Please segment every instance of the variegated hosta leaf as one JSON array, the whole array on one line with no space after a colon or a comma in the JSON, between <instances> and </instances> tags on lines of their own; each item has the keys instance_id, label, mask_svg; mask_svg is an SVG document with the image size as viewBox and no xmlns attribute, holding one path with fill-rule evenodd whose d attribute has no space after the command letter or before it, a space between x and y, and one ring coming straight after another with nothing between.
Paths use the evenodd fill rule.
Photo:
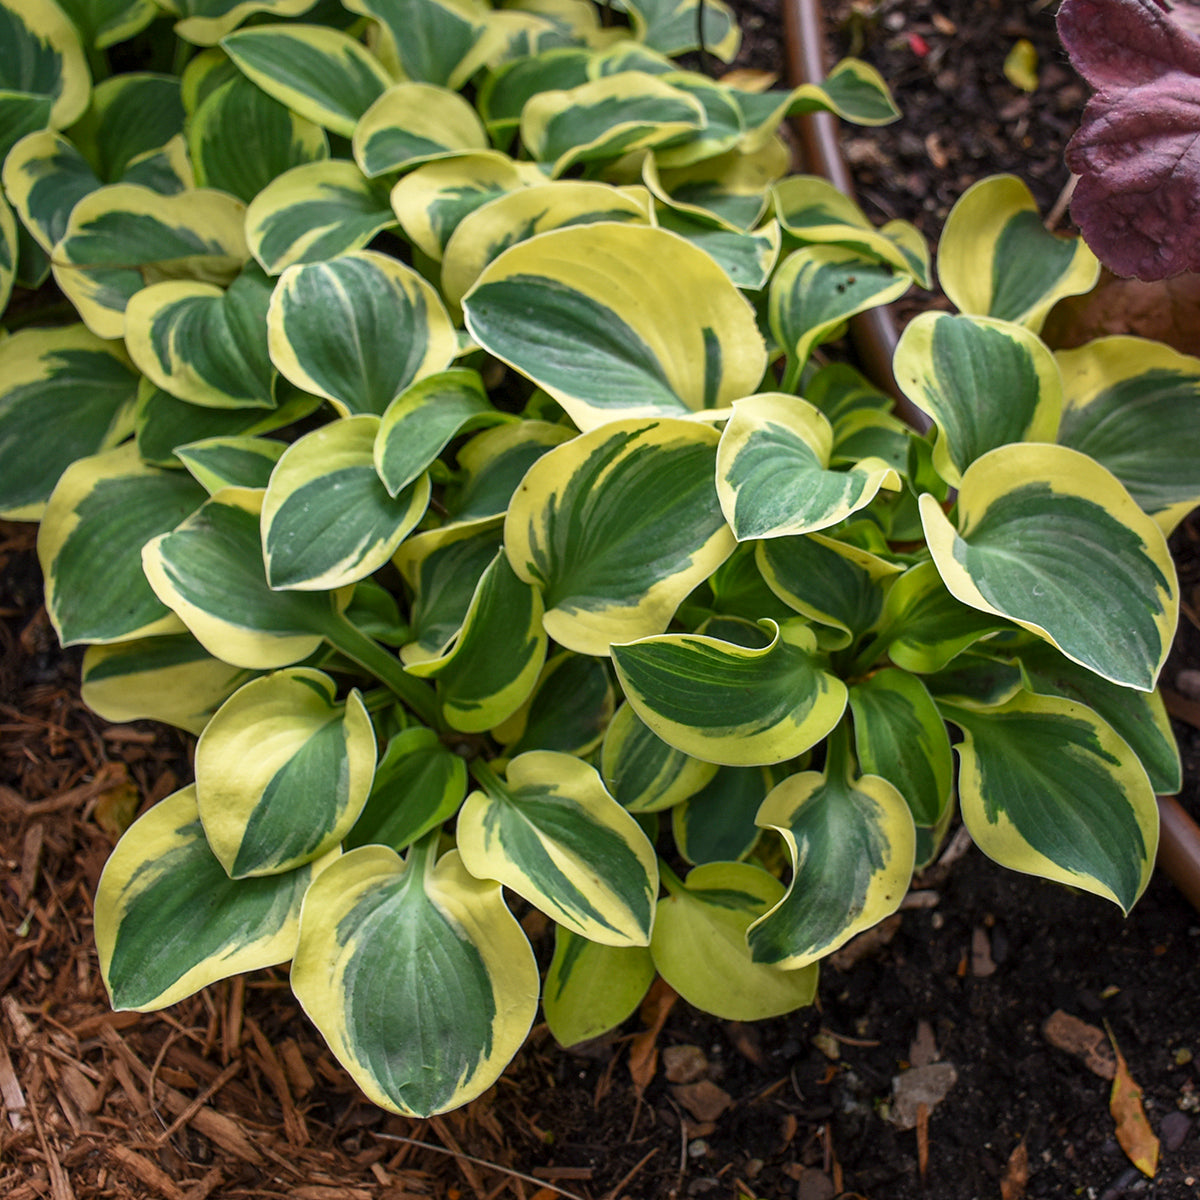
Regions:
<instances>
[{"instance_id":1,"label":"variegated hosta leaf","mask_svg":"<svg viewBox=\"0 0 1200 1200\"><path fill-rule=\"evenodd\" d=\"M268 318L270 357L282 374L302 389L331 399L341 415L366 414L382 415L394 399L417 379L444 369L454 359L458 346L456 334L435 289L411 268L377 251L355 251L328 262L300 264L286 269L273 293Z\"/></svg>"},{"instance_id":2,"label":"variegated hosta leaf","mask_svg":"<svg viewBox=\"0 0 1200 1200\"><path fill-rule=\"evenodd\" d=\"M956 529L929 495L921 497L921 514L930 551L946 586L960 601L983 612L1006 617L1057 646L1068 657L1113 682L1146 691L1152 690L1173 638L1180 599L1174 567L1160 528L1138 508L1114 475L1084 455L1062 446L1019 443L993 450L974 462L964 474L958 498Z\"/></svg>"},{"instance_id":3,"label":"variegated hosta leaf","mask_svg":"<svg viewBox=\"0 0 1200 1200\"><path fill-rule=\"evenodd\" d=\"M260 671L296 664L319 648L334 610L334 597L328 592L272 591L266 581L259 530L263 492L231 488L217 494L171 532L146 544L142 566L156 595L174 611L209 652L229 663Z\"/></svg>"},{"instance_id":4,"label":"variegated hosta leaf","mask_svg":"<svg viewBox=\"0 0 1200 1200\"><path fill-rule=\"evenodd\" d=\"M669 56L627 37L617 36L592 55L587 65L589 78L600 78L632 71L654 76L678 73L679 67Z\"/></svg>"},{"instance_id":5,"label":"variegated hosta leaf","mask_svg":"<svg viewBox=\"0 0 1200 1200\"><path fill-rule=\"evenodd\" d=\"M205 492L191 478L179 472L165 472L143 464L131 442L115 449L76 461L63 474L49 499L38 534L38 555L46 583L46 610L64 646L80 643L107 643L177 631L180 625L151 589L140 567L143 545L175 526L203 502Z\"/></svg>"},{"instance_id":6,"label":"variegated hosta leaf","mask_svg":"<svg viewBox=\"0 0 1200 1200\"><path fill-rule=\"evenodd\" d=\"M237 75L209 93L189 120L188 143L198 185L226 190L248 204L267 186L291 168L310 162L325 160L329 155L328 140L322 127L295 114L244 76Z\"/></svg>"},{"instance_id":7,"label":"variegated hosta leaf","mask_svg":"<svg viewBox=\"0 0 1200 1200\"><path fill-rule=\"evenodd\" d=\"M222 703L253 677L253 673L212 658L188 632L111 644L88 646L83 659L81 693L84 703L105 720L117 723L146 719L156 720L199 734Z\"/></svg>"},{"instance_id":8,"label":"variegated hosta leaf","mask_svg":"<svg viewBox=\"0 0 1200 1200\"><path fill-rule=\"evenodd\" d=\"M25 134L48 127L59 129L67 127L81 115L87 104L92 84L84 52L74 25L57 5L47 5L35 0L6 0L0 8L0 163L15 143Z\"/></svg>"},{"instance_id":9,"label":"variegated hosta leaf","mask_svg":"<svg viewBox=\"0 0 1200 1200\"><path fill-rule=\"evenodd\" d=\"M578 164L617 158L624 154L672 142L706 125L704 105L687 93L654 76L631 71L590 81L565 91L542 92L528 99L520 118L521 141L535 160L548 165L555 178Z\"/></svg>"},{"instance_id":10,"label":"variegated hosta leaf","mask_svg":"<svg viewBox=\"0 0 1200 1200\"><path fill-rule=\"evenodd\" d=\"M369 178L410 168L428 160L488 149L489 144L486 132L472 105L456 92L434 84L406 81L392 86L375 101L356 124L353 139L354 156L361 169Z\"/></svg>"},{"instance_id":11,"label":"variegated hosta leaf","mask_svg":"<svg viewBox=\"0 0 1200 1200\"><path fill-rule=\"evenodd\" d=\"M201 735L194 754L199 812L210 848L232 879L278 874L315 860L337 846L362 811L371 787L376 758L374 727L357 690L352 690L344 702L336 702L336 684L329 676L309 668L292 668L249 682L221 706Z\"/></svg>"},{"instance_id":12,"label":"variegated hosta leaf","mask_svg":"<svg viewBox=\"0 0 1200 1200\"><path fill-rule=\"evenodd\" d=\"M285 443L262 437L246 436L217 436L176 447L176 457L211 496L226 487L265 488L279 459L288 447Z\"/></svg>"},{"instance_id":13,"label":"variegated hosta leaf","mask_svg":"<svg viewBox=\"0 0 1200 1200\"><path fill-rule=\"evenodd\" d=\"M564 651L557 654L546 663L530 696L515 714L491 732L505 747L505 754L511 757L532 750L546 750L584 757L599 745L613 714L616 696L605 660Z\"/></svg>"},{"instance_id":14,"label":"variegated hosta leaf","mask_svg":"<svg viewBox=\"0 0 1200 1200\"><path fill-rule=\"evenodd\" d=\"M659 881L655 852L635 820L608 793L595 769L574 756L535 750L509 762L504 783L493 776L467 798L457 820L457 838L464 865L478 878L496 879L518 893L565 928L604 945L648 945Z\"/></svg>"},{"instance_id":15,"label":"variegated hosta leaf","mask_svg":"<svg viewBox=\"0 0 1200 1200\"><path fill-rule=\"evenodd\" d=\"M634 813L666 810L684 801L704 788L717 772L717 765L690 757L668 745L643 722L631 704L625 702L617 711L605 733L601 755L602 774L606 788L623 807Z\"/></svg>"},{"instance_id":16,"label":"variegated hosta leaf","mask_svg":"<svg viewBox=\"0 0 1200 1200\"><path fill-rule=\"evenodd\" d=\"M1200 500L1200 424L1195 418L1200 397L1200 361L1160 343L1133 337L1106 337L1055 355L1063 375L1065 406L1057 440L1092 457L1115 474L1143 510L1151 514L1167 535Z\"/></svg>"},{"instance_id":17,"label":"variegated hosta leaf","mask_svg":"<svg viewBox=\"0 0 1200 1200\"><path fill-rule=\"evenodd\" d=\"M797 612L814 621L841 631L841 649L878 624L890 581L902 568L862 549L818 534L762 541L756 548L756 559L763 577L773 592Z\"/></svg>"},{"instance_id":18,"label":"variegated hosta leaf","mask_svg":"<svg viewBox=\"0 0 1200 1200\"><path fill-rule=\"evenodd\" d=\"M619 190L604 183L562 180L524 186L492 200L464 217L446 244L441 277L443 292L449 303L459 303L485 269L504 250L539 233L570 226L608 222L645 224L649 221L647 193L638 194L631 189Z\"/></svg>"},{"instance_id":19,"label":"variegated hosta leaf","mask_svg":"<svg viewBox=\"0 0 1200 1200\"><path fill-rule=\"evenodd\" d=\"M65 137L52 130L41 130L25 136L13 146L3 164L3 181L5 193L29 233L43 250L50 253L65 231L70 214L76 203L102 185L92 166L78 149ZM12 230L13 240L3 239L11 246L9 271L15 273L17 263L14 226Z\"/></svg>"},{"instance_id":20,"label":"variegated hosta leaf","mask_svg":"<svg viewBox=\"0 0 1200 1200\"><path fill-rule=\"evenodd\" d=\"M947 667L932 674L925 675L922 680L937 703L975 710L991 710L1006 703L1023 690L1024 683L1021 669L1015 661L997 658L982 651L968 650L960 655Z\"/></svg>"},{"instance_id":21,"label":"variegated hosta leaf","mask_svg":"<svg viewBox=\"0 0 1200 1200\"><path fill-rule=\"evenodd\" d=\"M371 639L394 648L402 645L410 638L411 631L408 622L402 617L399 603L396 596L375 579L365 579L355 585L351 599L343 614L350 624ZM391 730L391 726L386 726L380 731L382 735Z\"/></svg>"},{"instance_id":22,"label":"variegated hosta leaf","mask_svg":"<svg viewBox=\"0 0 1200 1200\"><path fill-rule=\"evenodd\" d=\"M9 520L38 520L61 474L76 460L109 449L131 433L138 380L119 344L100 340L81 324L56 328L20 330L0 343L0 515Z\"/></svg>"},{"instance_id":23,"label":"variegated hosta leaf","mask_svg":"<svg viewBox=\"0 0 1200 1200\"><path fill-rule=\"evenodd\" d=\"M786 258L773 277L770 290L769 316L771 331L790 359L783 390L791 390L813 349L834 334L850 316L898 299L912 284L912 276L896 272L892 266L836 245L818 245L801 248Z\"/></svg>"},{"instance_id":24,"label":"variegated hosta leaf","mask_svg":"<svg viewBox=\"0 0 1200 1200\"><path fill-rule=\"evenodd\" d=\"M70 128L70 139L92 166L100 183L137 182L166 193L172 193L191 181L191 171L182 142L185 120L180 80L174 76L154 73L133 72L114 75L96 85L86 112ZM167 176L173 168L178 177L174 185L167 186Z\"/></svg>"},{"instance_id":25,"label":"variegated hosta leaf","mask_svg":"<svg viewBox=\"0 0 1200 1200\"><path fill-rule=\"evenodd\" d=\"M775 184L772 190L776 212L784 231L806 243L835 244L890 264L899 271L911 274L922 287L930 288L931 278L928 246L922 234L907 222L895 221L878 230L874 227L856 203L827 179L814 175L793 175Z\"/></svg>"},{"instance_id":26,"label":"variegated hosta leaf","mask_svg":"<svg viewBox=\"0 0 1200 1200\"><path fill-rule=\"evenodd\" d=\"M893 662L904 670L924 674L940 671L963 650L991 634L1013 628L1008 621L990 612L983 612L962 602L948 590L933 562L925 561L909 569L889 588L884 605L882 624L886 641L884 648Z\"/></svg>"},{"instance_id":27,"label":"variegated hosta leaf","mask_svg":"<svg viewBox=\"0 0 1200 1200\"><path fill-rule=\"evenodd\" d=\"M575 47L559 47L538 55L524 56L494 66L480 85L477 96L477 106L490 132L498 141L517 130L525 103L535 95L550 91L568 90L587 82L593 57L589 51Z\"/></svg>"},{"instance_id":28,"label":"variegated hosta leaf","mask_svg":"<svg viewBox=\"0 0 1200 1200\"><path fill-rule=\"evenodd\" d=\"M413 593L409 618L411 638L401 649L401 659L406 665L439 657L445 651L463 623L480 577L495 558L502 542L502 532L497 521L485 525L467 525L415 534L402 543L393 560Z\"/></svg>"},{"instance_id":29,"label":"variegated hosta leaf","mask_svg":"<svg viewBox=\"0 0 1200 1200\"><path fill-rule=\"evenodd\" d=\"M815 407L799 397L773 392L734 401L734 413L721 436L716 465L717 492L725 515L738 541L802 534L833 526L872 501L881 487L897 491L901 486L899 474L881 459L866 459L848 471L827 470L834 435L828 420Z\"/></svg>"},{"instance_id":30,"label":"variegated hosta leaf","mask_svg":"<svg viewBox=\"0 0 1200 1200\"><path fill-rule=\"evenodd\" d=\"M1062 297L1089 292L1099 278L1100 264L1081 237L1061 238L1046 231L1027 185L1013 175L998 175L979 181L962 194L947 218L938 247L938 277L947 295L960 311L1021 323L1037 333L1050 310Z\"/></svg>"},{"instance_id":31,"label":"variegated hosta leaf","mask_svg":"<svg viewBox=\"0 0 1200 1200\"><path fill-rule=\"evenodd\" d=\"M511 716L523 703L535 685L545 660L547 640L542 621L542 599L536 588L517 578L501 550L479 580L456 640L439 658L411 662L407 669L418 678L435 678L445 718L450 727L465 732L484 732Z\"/></svg>"},{"instance_id":32,"label":"variegated hosta leaf","mask_svg":"<svg viewBox=\"0 0 1200 1200\"><path fill-rule=\"evenodd\" d=\"M385 69L364 47L340 30L296 23L244 28L221 38L221 46L250 81L298 115L344 137L352 137L356 123L392 82Z\"/></svg>"},{"instance_id":33,"label":"variegated hosta leaf","mask_svg":"<svg viewBox=\"0 0 1200 1200\"><path fill-rule=\"evenodd\" d=\"M448 159L435 160L403 176L391 191L391 204L407 238L432 259L440 261L451 236L464 218L483 204L532 183L544 182L544 177L535 165L516 162L498 150L464 154ZM443 275L443 294L447 292Z\"/></svg>"},{"instance_id":34,"label":"variegated hosta leaf","mask_svg":"<svg viewBox=\"0 0 1200 1200\"><path fill-rule=\"evenodd\" d=\"M892 784L875 775L858 776L838 768L835 754L827 775L809 771L788 777L768 795L758 815L758 824L777 831L787 845L794 873L786 895L748 930L748 941L754 961L795 968L810 965L895 911L907 891L914 865L915 837L913 818L905 800Z\"/></svg>"},{"instance_id":35,"label":"variegated hosta leaf","mask_svg":"<svg viewBox=\"0 0 1200 1200\"><path fill-rule=\"evenodd\" d=\"M518 423L509 423L478 433L456 452L461 481L448 488L443 498L447 513L447 524L458 525L488 523L505 514L516 491L530 467L551 449L572 439L572 431L566 424L534 420L524 420Z\"/></svg>"},{"instance_id":36,"label":"variegated hosta leaf","mask_svg":"<svg viewBox=\"0 0 1200 1200\"><path fill-rule=\"evenodd\" d=\"M506 909L499 884L470 877L454 850L435 863L435 836L413 847L405 861L387 847L365 846L343 856L321 886L311 888L302 912L300 937L291 973L293 991L344 1067L373 1103L408 1116L424 1117L462 1105L492 1085L524 1041L536 1013L539 980L535 957L517 921Z\"/></svg>"},{"instance_id":37,"label":"variegated hosta leaf","mask_svg":"<svg viewBox=\"0 0 1200 1200\"><path fill-rule=\"evenodd\" d=\"M268 583L272 589L329 590L362 580L383 566L425 513L430 497L430 479L424 474L394 497L389 495L374 466L374 448L380 425L379 417L366 415L331 422L303 436L286 450L271 476L262 505L262 537Z\"/></svg>"},{"instance_id":38,"label":"variegated hosta leaf","mask_svg":"<svg viewBox=\"0 0 1200 1200\"><path fill-rule=\"evenodd\" d=\"M366 179L354 163L339 159L303 164L281 174L260 191L247 208L245 222L247 240L252 253L268 274L276 275L294 264L324 261L361 248L378 233L396 223L385 185Z\"/></svg>"},{"instance_id":39,"label":"variegated hosta leaf","mask_svg":"<svg viewBox=\"0 0 1200 1200\"><path fill-rule=\"evenodd\" d=\"M163 0L163 7L180 18L175 27L178 36L196 45L213 46L252 14L262 12L279 18L296 16L312 6L310 0Z\"/></svg>"},{"instance_id":40,"label":"variegated hosta leaf","mask_svg":"<svg viewBox=\"0 0 1200 1200\"><path fill-rule=\"evenodd\" d=\"M701 128L665 146L658 146L654 152L659 168L665 170L712 158L736 148L744 132L741 109L729 89L698 73L681 71L673 71L658 77L661 81L691 96L700 103L704 111L704 122Z\"/></svg>"},{"instance_id":41,"label":"variegated hosta leaf","mask_svg":"<svg viewBox=\"0 0 1200 1200\"><path fill-rule=\"evenodd\" d=\"M763 621L776 635L768 647L752 649L702 635L666 634L612 647L613 663L628 700L641 719L665 742L694 757L727 765L750 766L781 762L797 756L821 740L837 725L845 706L847 693L842 681L825 670L815 655L816 639L809 627L796 623L781 626Z\"/></svg>"},{"instance_id":42,"label":"variegated hosta leaf","mask_svg":"<svg viewBox=\"0 0 1200 1200\"><path fill-rule=\"evenodd\" d=\"M214 409L202 407L177 399L143 377L139 382L135 426L138 450L145 462L159 466L178 466L181 460L174 452L177 448L214 438L228 438L261 434L286 427L312 414L322 403L321 399L286 386L280 388L281 400L277 408Z\"/></svg>"},{"instance_id":43,"label":"variegated hosta leaf","mask_svg":"<svg viewBox=\"0 0 1200 1200\"><path fill-rule=\"evenodd\" d=\"M98 189L83 198L73 207L65 234L55 250L52 269L59 286L75 306L85 324L100 337L113 338L123 336L127 301L148 284L169 280L195 280L224 287L236 277L249 256L243 231L245 211L240 201L222 192L200 188L165 196L139 185L118 184Z\"/></svg>"},{"instance_id":44,"label":"variegated hosta leaf","mask_svg":"<svg viewBox=\"0 0 1200 1200\"><path fill-rule=\"evenodd\" d=\"M759 543L746 543L741 545L705 582L685 603L681 611L684 625L692 625L714 616L741 618L750 624L768 616L777 621L789 619L796 611L776 595L763 577L756 562L756 548Z\"/></svg>"},{"instance_id":45,"label":"variegated hosta leaf","mask_svg":"<svg viewBox=\"0 0 1200 1200\"><path fill-rule=\"evenodd\" d=\"M821 367L807 380L804 390L804 397L822 411L837 431L839 424L858 412L889 412L894 403L892 398L880 390L849 364L834 362Z\"/></svg>"},{"instance_id":46,"label":"variegated hosta leaf","mask_svg":"<svg viewBox=\"0 0 1200 1200\"><path fill-rule=\"evenodd\" d=\"M556 926L554 955L547 974L543 999L546 1021L551 1033L561 1046L568 1047L598 1037L619 1025L636 1010L656 974L649 949L644 946L607 946L593 942L560 926Z\"/></svg>"},{"instance_id":47,"label":"variegated hosta leaf","mask_svg":"<svg viewBox=\"0 0 1200 1200\"><path fill-rule=\"evenodd\" d=\"M656 198L675 209L703 219L715 219L731 230L747 231L755 227L767 208L770 185L787 173L791 155L781 140L776 136L755 152L735 151L682 168L659 171L652 155L647 157L643 167L643 180Z\"/></svg>"},{"instance_id":48,"label":"variegated hosta leaf","mask_svg":"<svg viewBox=\"0 0 1200 1200\"><path fill-rule=\"evenodd\" d=\"M481 65L473 51L485 33L484 13L488 11L461 0L347 0L347 9L374 18L387 32L405 76L410 79L455 89L461 88Z\"/></svg>"},{"instance_id":49,"label":"variegated hosta leaf","mask_svg":"<svg viewBox=\"0 0 1200 1200\"><path fill-rule=\"evenodd\" d=\"M296 950L302 898L313 880L337 854L287 873L251 880L230 880L208 846L198 814L195 787L191 785L156 804L127 830L105 865L97 890L95 905L95 935L101 972L115 1010L150 1011L167 1007L213 982L243 972L288 961Z\"/></svg>"},{"instance_id":50,"label":"variegated hosta leaf","mask_svg":"<svg viewBox=\"0 0 1200 1200\"><path fill-rule=\"evenodd\" d=\"M1062 380L1052 354L1042 341L1023 326L988 318L924 312L906 326L894 353L894 371L898 384L915 405L932 417L939 433L933 449L933 466L950 486L959 486L965 468L988 451L1013 442L1054 442L1063 406Z\"/></svg>"},{"instance_id":51,"label":"variegated hosta leaf","mask_svg":"<svg viewBox=\"0 0 1200 1200\"><path fill-rule=\"evenodd\" d=\"M979 849L1005 867L1068 884L1115 901L1126 914L1149 881L1158 841L1158 810L1146 772L1129 746L1092 710L1071 700L1020 693L1000 707L981 711L946 707L945 716L964 731L964 740L956 747L960 758L959 795L963 819Z\"/></svg>"},{"instance_id":52,"label":"variegated hosta leaf","mask_svg":"<svg viewBox=\"0 0 1200 1200\"><path fill-rule=\"evenodd\" d=\"M389 494L393 497L419 477L441 453L448 443L459 434L484 426L501 423L509 419L492 408L478 371L456 368L427 376L411 385L392 402L383 414L374 446L374 465Z\"/></svg>"},{"instance_id":53,"label":"variegated hosta leaf","mask_svg":"<svg viewBox=\"0 0 1200 1200\"><path fill-rule=\"evenodd\" d=\"M400 852L457 813L467 793L467 772L465 760L446 747L435 732L425 727L412 727L399 732L389 742L383 757L378 763L366 804L354 825L344 839L345 849L371 844L384 845Z\"/></svg>"},{"instance_id":54,"label":"variegated hosta leaf","mask_svg":"<svg viewBox=\"0 0 1200 1200\"><path fill-rule=\"evenodd\" d=\"M268 355L266 321L273 283L254 262L249 264L227 289L192 280L167 281L144 288L131 298L125 311L125 339L131 358L151 381L178 398L208 408L275 407L278 375Z\"/></svg>"},{"instance_id":55,"label":"variegated hosta leaf","mask_svg":"<svg viewBox=\"0 0 1200 1200\"><path fill-rule=\"evenodd\" d=\"M765 288L778 257L780 248L779 225L773 221L756 231L729 230L713 219L700 218L692 214L661 206L658 212L658 225L680 235L714 259L732 281L742 290L754 292Z\"/></svg>"},{"instance_id":56,"label":"variegated hosta leaf","mask_svg":"<svg viewBox=\"0 0 1200 1200\"><path fill-rule=\"evenodd\" d=\"M16 217L7 200L0 193L0 311L7 307L15 279L19 254L18 225Z\"/></svg>"},{"instance_id":57,"label":"variegated hosta leaf","mask_svg":"<svg viewBox=\"0 0 1200 1200\"><path fill-rule=\"evenodd\" d=\"M750 854L762 833L754 820L765 797L786 773L777 767L744 767L720 766L711 780L699 791L672 809L672 831L677 849L684 860L694 864L741 860Z\"/></svg>"},{"instance_id":58,"label":"variegated hosta leaf","mask_svg":"<svg viewBox=\"0 0 1200 1200\"><path fill-rule=\"evenodd\" d=\"M1035 694L1057 696L1084 704L1105 720L1137 754L1149 777L1154 791L1160 794L1175 794L1181 787L1181 766L1179 752L1160 692L1143 693L1117 686L1072 662L1043 642L1020 649L1018 659L1026 687Z\"/></svg>"},{"instance_id":59,"label":"variegated hosta leaf","mask_svg":"<svg viewBox=\"0 0 1200 1200\"><path fill-rule=\"evenodd\" d=\"M812 1003L816 993L819 968L814 964L795 971L752 960L747 944L747 931L753 922L781 900L784 890L780 882L760 867L746 863L716 862L694 867L684 883L671 886L669 895L660 900L651 947L655 966L666 981L690 1004L727 1020L755 1020L783 1014Z\"/></svg>"},{"instance_id":60,"label":"variegated hosta leaf","mask_svg":"<svg viewBox=\"0 0 1200 1200\"><path fill-rule=\"evenodd\" d=\"M735 544L720 512L713 477L718 435L710 426L676 420L627 420L605 425L545 454L527 473L505 519L505 548L518 576L542 589L546 630L560 645L584 654L606 655L611 643L663 631L682 599L729 555Z\"/></svg>"},{"instance_id":61,"label":"variegated hosta leaf","mask_svg":"<svg viewBox=\"0 0 1200 1200\"><path fill-rule=\"evenodd\" d=\"M127 40L143 30L153 19L161 14L161 8L151 0L58 0L58 5L74 24L83 42L87 45L102 49Z\"/></svg>"},{"instance_id":62,"label":"variegated hosta leaf","mask_svg":"<svg viewBox=\"0 0 1200 1200\"><path fill-rule=\"evenodd\" d=\"M916 862L927 862L935 851L939 827L947 817L953 788L953 762L949 738L941 715L920 678L906 672L892 668L881 670L850 686L849 703L853 714L856 758L864 772L881 777L893 785L909 805L916 827Z\"/></svg>"},{"instance_id":63,"label":"variegated hosta leaf","mask_svg":"<svg viewBox=\"0 0 1200 1200\"><path fill-rule=\"evenodd\" d=\"M637 38L647 46L665 55L674 56L704 46L706 51L728 64L736 54L742 38L735 16L722 0L708 0L702 5L696 0L630 0L622 6L629 12Z\"/></svg>"},{"instance_id":64,"label":"variegated hosta leaf","mask_svg":"<svg viewBox=\"0 0 1200 1200\"><path fill-rule=\"evenodd\" d=\"M716 263L700 250L665 230L633 225L606 224L552 231L511 248L488 266L463 301L468 330L480 345L546 389L583 431L621 418L651 415L668 416L722 406L755 390L765 367L765 350L751 307Z\"/></svg>"},{"instance_id":65,"label":"variegated hosta leaf","mask_svg":"<svg viewBox=\"0 0 1200 1200\"><path fill-rule=\"evenodd\" d=\"M819 86L822 108L827 104L837 116L856 124L870 126L887 124L897 120L900 115L884 79L873 66L851 56L836 63Z\"/></svg>"}]
</instances>

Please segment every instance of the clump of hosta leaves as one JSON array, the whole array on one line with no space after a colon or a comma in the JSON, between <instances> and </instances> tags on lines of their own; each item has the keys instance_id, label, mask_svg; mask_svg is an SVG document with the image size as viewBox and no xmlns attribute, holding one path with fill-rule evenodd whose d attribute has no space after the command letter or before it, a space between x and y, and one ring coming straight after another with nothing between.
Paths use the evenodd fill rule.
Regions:
<instances>
[{"instance_id":1,"label":"clump of hosta leaves","mask_svg":"<svg viewBox=\"0 0 1200 1200\"><path fill-rule=\"evenodd\" d=\"M822 957L893 911L957 811L981 849L1002 863L1132 905L1148 880L1158 832L1154 792L1177 788L1180 766L1155 687L1179 606L1165 535L1200 495L1195 409L1200 362L1136 338L1110 338L1055 355L1037 334L1055 300L1091 288L1098 266L1083 243L1047 236L1025 187L1008 176L974 186L952 212L939 247L940 282L958 311L919 315L904 332L893 363L901 387L934 425L918 437L857 372L814 355L855 314L930 282L927 246L904 221L877 227L824 180L793 174L777 128L788 113L821 107L865 123L895 115L885 87L862 63L842 62L824 83L787 92L744 73L713 81L669 58L695 46L696 8L666 0L624 0L615 24L577 0L495 8L465 0L374 0L304 12L304 0L172 8L173 25L150 4L0 0L1 285L13 294L0 347L0 513L39 522L48 612L65 645L84 644L83 697L106 720L159 719L198 733L195 783L142 814L113 851L96 898L96 942L114 1006L153 1010L233 973L290 961L295 995L369 1097L399 1112L430 1115L486 1089L521 1045L539 1009L564 1044L601 1034L629 1016L657 973L697 1007L743 1021L809 1004ZM98 79L107 47L138 33L153 62L186 66ZM517 917L535 907L556 932L545 980ZM726 9L706 0L707 50L728 61L738 37Z\"/></svg>"}]
</instances>

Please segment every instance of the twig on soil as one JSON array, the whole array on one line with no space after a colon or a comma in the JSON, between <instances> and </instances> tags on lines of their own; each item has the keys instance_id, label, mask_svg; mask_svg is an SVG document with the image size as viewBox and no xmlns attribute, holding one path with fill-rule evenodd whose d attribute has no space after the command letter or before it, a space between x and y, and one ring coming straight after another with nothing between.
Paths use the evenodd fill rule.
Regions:
<instances>
[{"instance_id":1,"label":"twig on soil","mask_svg":"<svg viewBox=\"0 0 1200 1200\"><path fill-rule=\"evenodd\" d=\"M1044 226L1048 232L1053 232L1063 217L1069 205L1079 179L1078 175L1072 174L1063 188L1055 203L1045 219Z\"/></svg>"},{"instance_id":2,"label":"twig on soil","mask_svg":"<svg viewBox=\"0 0 1200 1200\"><path fill-rule=\"evenodd\" d=\"M606 1195L605 1200L616 1200L624 1188L637 1174L642 1168L658 1151L659 1147L654 1147L646 1153Z\"/></svg>"},{"instance_id":3,"label":"twig on soil","mask_svg":"<svg viewBox=\"0 0 1200 1200\"><path fill-rule=\"evenodd\" d=\"M397 1142L445 1155L533 1184L540 1188L546 1188L571 1200L586 1200L582 1196L542 1179L490 1161L467 1154L463 1151L399 1135L376 1131L372 1131L372 1136L382 1140Z\"/></svg>"}]
</instances>

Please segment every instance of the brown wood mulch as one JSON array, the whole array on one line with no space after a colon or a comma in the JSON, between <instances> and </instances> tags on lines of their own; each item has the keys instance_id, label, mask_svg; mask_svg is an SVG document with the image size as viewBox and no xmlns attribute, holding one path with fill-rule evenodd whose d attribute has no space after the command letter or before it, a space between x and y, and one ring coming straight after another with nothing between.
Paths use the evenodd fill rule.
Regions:
<instances>
[{"instance_id":1,"label":"brown wood mulch","mask_svg":"<svg viewBox=\"0 0 1200 1200\"><path fill-rule=\"evenodd\" d=\"M553 1167L527 1179L509 1172L517 1150L511 1118L502 1128L493 1111L496 1092L460 1112L422 1122L386 1115L366 1102L298 1011L283 968L225 981L160 1014L112 1013L99 973L92 933L92 899L101 869L120 831L134 816L190 778L187 738L151 725L112 726L81 706L76 685L78 656L61 656L42 607L30 612L12 597L32 575L33 526L0 523L0 830L0 1169L0 1195L9 1200L188 1200L287 1197L297 1200L412 1200L463 1195L548 1200L567 1191ZM529 1146L542 1142L536 1105L505 1098L507 1113L521 1113ZM510 1091L523 1085L507 1077L499 1089Z\"/></svg>"}]
</instances>

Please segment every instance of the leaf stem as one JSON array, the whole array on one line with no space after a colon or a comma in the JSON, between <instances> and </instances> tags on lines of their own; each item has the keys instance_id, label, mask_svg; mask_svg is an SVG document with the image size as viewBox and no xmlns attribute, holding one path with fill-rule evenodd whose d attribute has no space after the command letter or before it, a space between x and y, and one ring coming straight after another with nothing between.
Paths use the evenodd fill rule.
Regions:
<instances>
[{"instance_id":1,"label":"leaf stem","mask_svg":"<svg viewBox=\"0 0 1200 1200\"><path fill-rule=\"evenodd\" d=\"M470 773L489 795L502 797L508 795L508 787L499 777L487 761L480 757L469 760L468 767Z\"/></svg>"},{"instance_id":2,"label":"leaf stem","mask_svg":"<svg viewBox=\"0 0 1200 1200\"><path fill-rule=\"evenodd\" d=\"M854 658L847 673L848 678L861 675L870 669L884 654L896 636L895 631L886 631L874 636Z\"/></svg>"},{"instance_id":3,"label":"leaf stem","mask_svg":"<svg viewBox=\"0 0 1200 1200\"><path fill-rule=\"evenodd\" d=\"M825 767L825 775L828 780L841 780L850 777L852 759L849 721L844 716L828 737Z\"/></svg>"},{"instance_id":4,"label":"leaf stem","mask_svg":"<svg viewBox=\"0 0 1200 1200\"><path fill-rule=\"evenodd\" d=\"M660 856L658 861L660 880L670 894L676 896L684 894L687 890L685 884L664 859Z\"/></svg>"},{"instance_id":5,"label":"leaf stem","mask_svg":"<svg viewBox=\"0 0 1200 1200\"><path fill-rule=\"evenodd\" d=\"M426 724L440 731L446 731L447 727L435 692L429 685L406 673L398 659L341 615L332 615L327 625L321 632L334 648L372 673Z\"/></svg>"}]
</instances>

